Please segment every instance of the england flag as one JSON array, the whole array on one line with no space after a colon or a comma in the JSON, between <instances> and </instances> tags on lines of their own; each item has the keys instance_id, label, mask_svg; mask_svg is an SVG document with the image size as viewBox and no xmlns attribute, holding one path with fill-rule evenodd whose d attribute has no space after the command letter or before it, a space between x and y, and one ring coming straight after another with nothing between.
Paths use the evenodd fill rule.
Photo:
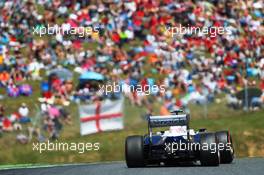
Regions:
<instances>
[{"instance_id":1,"label":"england flag","mask_svg":"<svg viewBox=\"0 0 264 175\"><path fill-rule=\"evenodd\" d=\"M81 135L86 135L105 131L116 130L120 130L124 128L123 121L123 98L119 99L121 100L117 100L113 101L109 100L98 102L94 104L84 105L79 105L80 123L80 131Z\"/></svg>"}]
</instances>

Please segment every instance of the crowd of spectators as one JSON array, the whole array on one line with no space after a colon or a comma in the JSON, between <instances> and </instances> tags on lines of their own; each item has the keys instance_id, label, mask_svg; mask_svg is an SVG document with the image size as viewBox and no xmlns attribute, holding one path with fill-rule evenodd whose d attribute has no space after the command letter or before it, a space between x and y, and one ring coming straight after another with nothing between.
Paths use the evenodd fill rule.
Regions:
<instances>
[{"instance_id":1,"label":"crowd of spectators","mask_svg":"<svg viewBox=\"0 0 264 175\"><path fill-rule=\"evenodd\" d=\"M151 94L162 102L161 113L166 113L176 107L185 107L191 102L201 104L220 101L214 97L222 92L226 95L229 106L236 108L240 104L244 103L236 97L236 93L242 90L246 87L259 89L263 94L254 99L260 107L264 101L264 21L263 0L234 0L212 0L208 1L198 0L123 0L93 0L89 1L79 0L57 0L53 1L47 0L8 0L0 2L0 85L5 88L16 85L26 80L44 81L44 77L40 71L48 72L60 66L76 72L82 73L86 71L92 71L102 74L108 82L116 82L123 85L143 85L154 84L165 87L165 91ZM68 80L60 80L56 77L48 81L47 86L39 100L44 103L51 99L50 105L57 104L68 106L70 102L76 100L76 96L94 96L100 96L100 94L90 89L94 87L88 84L75 91L76 84ZM209 32L208 34L190 33L172 35L167 29L181 26L201 27L220 27L229 28L231 33L218 34L214 36ZM38 33L34 33L34 28L39 31L49 26L56 26L65 31L78 27L85 27L91 29L84 37L77 34L57 32L51 35L46 34L40 37ZM151 101L144 93L131 92L127 94L132 104L147 106L148 112L152 112ZM45 128L54 134L54 125L60 128L54 119L56 116L45 118ZM256 107L254 102L249 102L252 108ZM41 104L44 112L45 104ZM64 115L68 118L68 114Z\"/></svg>"}]
</instances>

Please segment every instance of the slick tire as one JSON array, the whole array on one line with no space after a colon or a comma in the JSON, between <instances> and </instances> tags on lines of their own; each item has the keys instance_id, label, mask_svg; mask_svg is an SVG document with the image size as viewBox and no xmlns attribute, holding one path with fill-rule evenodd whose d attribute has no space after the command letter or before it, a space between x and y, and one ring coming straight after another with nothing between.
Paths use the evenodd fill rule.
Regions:
<instances>
[{"instance_id":1,"label":"slick tire","mask_svg":"<svg viewBox=\"0 0 264 175\"><path fill-rule=\"evenodd\" d=\"M219 151L217 147L217 141L215 133L201 133L200 136L200 161L202 166L218 166L220 163L220 155Z\"/></svg>"},{"instance_id":2,"label":"slick tire","mask_svg":"<svg viewBox=\"0 0 264 175\"><path fill-rule=\"evenodd\" d=\"M126 138L125 147L125 153L126 163L128 168L143 167L145 166L144 159L144 144L143 137L141 136L130 136Z\"/></svg>"},{"instance_id":3,"label":"slick tire","mask_svg":"<svg viewBox=\"0 0 264 175\"><path fill-rule=\"evenodd\" d=\"M216 132L216 137L218 141L218 144L222 144L218 146L220 154L220 163L227 164L232 163L232 162L234 158L234 149L232 143L232 138L230 133L228 132L230 131L218 131L220 132Z\"/></svg>"}]
</instances>

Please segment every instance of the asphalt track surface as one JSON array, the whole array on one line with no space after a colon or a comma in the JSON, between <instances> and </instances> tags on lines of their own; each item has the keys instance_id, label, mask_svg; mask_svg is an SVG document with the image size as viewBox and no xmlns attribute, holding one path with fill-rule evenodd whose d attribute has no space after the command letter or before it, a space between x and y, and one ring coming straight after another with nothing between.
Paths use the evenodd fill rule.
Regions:
<instances>
[{"instance_id":1,"label":"asphalt track surface","mask_svg":"<svg viewBox=\"0 0 264 175\"><path fill-rule=\"evenodd\" d=\"M243 159L235 159L232 164L222 164L218 167L202 167L198 165L169 167L156 167L134 168L127 169L125 162L116 162L104 163L92 164L66 165L53 167L31 168L22 168L16 169L0 170L0 175L179 175L240 175L264 175L264 158L245 158Z\"/></svg>"}]
</instances>

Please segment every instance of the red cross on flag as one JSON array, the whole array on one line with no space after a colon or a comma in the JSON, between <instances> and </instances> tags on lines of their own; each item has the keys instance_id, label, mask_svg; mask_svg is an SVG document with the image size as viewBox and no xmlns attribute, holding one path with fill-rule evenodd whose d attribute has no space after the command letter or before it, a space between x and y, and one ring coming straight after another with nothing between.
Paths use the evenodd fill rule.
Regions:
<instances>
[{"instance_id":1,"label":"red cross on flag","mask_svg":"<svg viewBox=\"0 0 264 175\"><path fill-rule=\"evenodd\" d=\"M99 132L106 131L115 130L119 130L124 128L123 123L123 98L119 100L115 100L113 101L109 100L93 103L95 104L83 105L79 105L80 121L80 131L81 135L86 135Z\"/></svg>"}]
</instances>

